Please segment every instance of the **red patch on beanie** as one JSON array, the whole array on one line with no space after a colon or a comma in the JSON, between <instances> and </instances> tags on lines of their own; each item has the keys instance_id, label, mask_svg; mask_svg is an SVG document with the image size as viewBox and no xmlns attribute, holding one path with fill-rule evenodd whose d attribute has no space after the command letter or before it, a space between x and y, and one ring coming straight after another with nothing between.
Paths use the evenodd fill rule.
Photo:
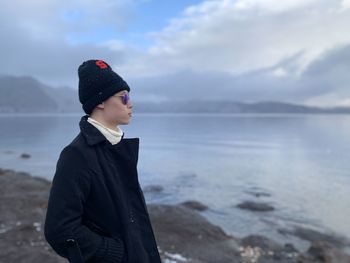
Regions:
<instances>
[{"instance_id":1,"label":"red patch on beanie","mask_svg":"<svg viewBox=\"0 0 350 263\"><path fill-rule=\"evenodd\" d=\"M96 65L102 69L108 68L108 66L105 62L101 60L97 60L96 63Z\"/></svg>"}]
</instances>

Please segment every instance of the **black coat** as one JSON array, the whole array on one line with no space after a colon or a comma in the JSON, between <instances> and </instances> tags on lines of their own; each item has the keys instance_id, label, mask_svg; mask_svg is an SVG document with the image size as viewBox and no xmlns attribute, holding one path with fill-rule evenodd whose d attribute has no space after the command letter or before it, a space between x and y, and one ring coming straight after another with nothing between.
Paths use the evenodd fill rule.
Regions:
<instances>
[{"instance_id":1,"label":"black coat","mask_svg":"<svg viewBox=\"0 0 350 263\"><path fill-rule=\"evenodd\" d=\"M138 179L137 167L139 146L139 138L122 139L119 143L113 145L106 139L102 133L87 121L88 116L86 115L81 118L80 124L80 133L70 144L63 149L58 160L49 198L45 224L45 236L47 241L58 254L69 259L70 262L102 262L153 263L161 262L145 201Z\"/></svg>"}]
</instances>

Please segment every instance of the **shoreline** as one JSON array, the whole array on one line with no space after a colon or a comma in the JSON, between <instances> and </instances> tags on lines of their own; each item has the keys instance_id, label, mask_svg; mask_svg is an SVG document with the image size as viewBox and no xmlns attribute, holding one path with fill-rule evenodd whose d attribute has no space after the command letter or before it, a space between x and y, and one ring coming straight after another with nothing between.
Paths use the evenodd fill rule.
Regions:
<instances>
[{"instance_id":1,"label":"shoreline","mask_svg":"<svg viewBox=\"0 0 350 263\"><path fill-rule=\"evenodd\" d=\"M229 113L231 112L137 112L132 115L139 116L166 116L171 117L192 116L201 117L214 116L225 117L248 118L262 118L266 117L271 118L277 118L286 117L290 118L313 117L327 117L334 116L345 117L343 116L349 117L350 113L310 113L280 112L245 112L247 113L241 112L242 113L235 112ZM83 112L0 112L0 117L50 117L54 116L61 117L80 117L86 114Z\"/></svg>"},{"instance_id":2,"label":"shoreline","mask_svg":"<svg viewBox=\"0 0 350 263\"><path fill-rule=\"evenodd\" d=\"M162 260L167 263L186 262L200 263L257 262L292 262L307 263L316 262L341 263L350 262L350 255L345 253L345 249L350 246L350 241L340 237L321 233L310 229L297 229L293 232L285 230L285 234L294 235L310 242L310 248L305 252L300 252L291 244L279 244L264 236L257 234L241 238L235 237L226 233L218 226L211 223L200 213L206 209L200 202L188 200L187 202L173 205L157 204L147 204ZM27 173L0 168L0 184L2 188L0 195L0 211L5 211L0 213L0 258L6 262L24 262L28 263L41 261L48 262L67 262L66 260L56 255L46 242L43 233L43 226L51 182L41 177L34 177Z\"/></svg>"}]
</instances>

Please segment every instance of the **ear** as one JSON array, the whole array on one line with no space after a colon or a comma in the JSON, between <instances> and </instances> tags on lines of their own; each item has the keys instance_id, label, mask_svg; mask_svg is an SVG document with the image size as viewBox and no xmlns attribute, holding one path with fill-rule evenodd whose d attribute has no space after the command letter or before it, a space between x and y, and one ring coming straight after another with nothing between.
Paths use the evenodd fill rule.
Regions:
<instances>
[{"instance_id":1,"label":"ear","mask_svg":"<svg viewBox=\"0 0 350 263\"><path fill-rule=\"evenodd\" d=\"M104 105L105 107L104 102L102 102L102 103L97 105L96 108L103 109L104 109Z\"/></svg>"}]
</instances>

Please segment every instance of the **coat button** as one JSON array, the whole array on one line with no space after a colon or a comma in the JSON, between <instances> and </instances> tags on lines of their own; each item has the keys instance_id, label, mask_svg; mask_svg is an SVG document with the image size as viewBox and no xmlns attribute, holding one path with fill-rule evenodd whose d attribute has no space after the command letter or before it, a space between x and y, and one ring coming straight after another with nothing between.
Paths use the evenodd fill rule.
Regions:
<instances>
[{"instance_id":1,"label":"coat button","mask_svg":"<svg viewBox=\"0 0 350 263\"><path fill-rule=\"evenodd\" d=\"M76 242L75 239L67 239L66 241L66 245L70 247L74 247Z\"/></svg>"}]
</instances>

